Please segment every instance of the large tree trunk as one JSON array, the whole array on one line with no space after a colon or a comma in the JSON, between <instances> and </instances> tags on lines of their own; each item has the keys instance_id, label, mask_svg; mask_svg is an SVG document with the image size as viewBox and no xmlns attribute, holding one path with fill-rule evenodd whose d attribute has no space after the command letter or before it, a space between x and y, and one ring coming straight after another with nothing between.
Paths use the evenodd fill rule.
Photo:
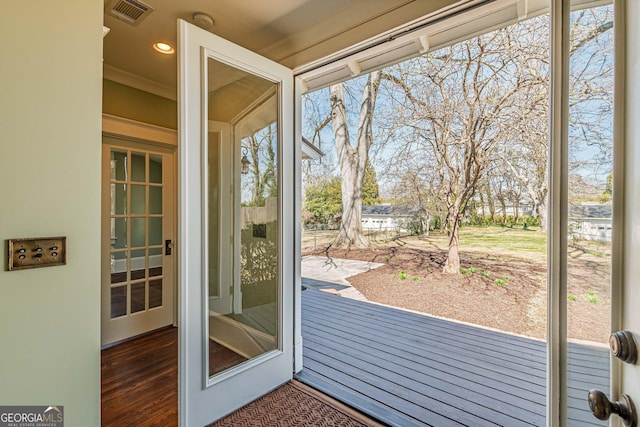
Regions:
<instances>
[{"instance_id":1,"label":"large tree trunk","mask_svg":"<svg viewBox=\"0 0 640 427\"><path fill-rule=\"evenodd\" d=\"M370 74L364 90L361 104L356 147L352 146L349 138L348 125L342 83L330 86L330 96L332 112L332 121L342 181L342 216L340 230L332 245L336 247L351 248L367 248L372 245L362 231L362 189L369 149L372 143L372 123L375 101L380 81L380 72L376 71Z\"/></svg>"},{"instance_id":2,"label":"large tree trunk","mask_svg":"<svg viewBox=\"0 0 640 427\"><path fill-rule=\"evenodd\" d=\"M454 274L460 274L459 238L459 228L461 220L461 214L458 213L459 208L454 206L454 208L450 210L449 219L450 217L449 243L448 250L448 256L443 269L443 273Z\"/></svg>"},{"instance_id":3,"label":"large tree trunk","mask_svg":"<svg viewBox=\"0 0 640 427\"><path fill-rule=\"evenodd\" d=\"M495 205L490 185L488 182L485 187L486 191L486 194L488 205L490 216L491 214L492 223L495 224L496 218Z\"/></svg>"},{"instance_id":4,"label":"large tree trunk","mask_svg":"<svg viewBox=\"0 0 640 427\"><path fill-rule=\"evenodd\" d=\"M543 197L537 205L537 212L540 222L540 232L548 232L548 226L547 222L548 216L547 197Z\"/></svg>"},{"instance_id":5,"label":"large tree trunk","mask_svg":"<svg viewBox=\"0 0 640 427\"><path fill-rule=\"evenodd\" d=\"M358 171L356 165L351 164L341 170L342 182L342 204L343 210L339 232L332 246L351 248L351 247L364 248L371 246L369 241L362 231L362 180L358 178Z\"/></svg>"},{"instance_id":6,"label":"large tree trunk","mask_svg":"<svg viewBox=\"0 0 640 427\"><path fill-rule=\"evenodd\" d=\"M505 225L507 221L506 202L504 196L500 194L497 197L500 203L502 211L502 224Z\"/></svg>"}]
</instances>

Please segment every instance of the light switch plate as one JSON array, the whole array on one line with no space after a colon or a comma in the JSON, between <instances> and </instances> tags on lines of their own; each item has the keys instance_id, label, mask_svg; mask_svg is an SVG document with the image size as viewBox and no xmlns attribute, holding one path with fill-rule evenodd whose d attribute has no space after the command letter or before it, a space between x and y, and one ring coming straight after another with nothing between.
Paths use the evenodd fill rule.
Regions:
<instances>
[{"instance_id":1,"label":"light switch plate","mask_svg":"<svg viewBox=\"0 0 640 427\"><path fill-rule=\"evenodd\" d=\"M15 270L35 268L49 266L66 265L66 237L45 237L43 238L34 238L8 239L8 271Z\"/></svg>"}]
</instances>

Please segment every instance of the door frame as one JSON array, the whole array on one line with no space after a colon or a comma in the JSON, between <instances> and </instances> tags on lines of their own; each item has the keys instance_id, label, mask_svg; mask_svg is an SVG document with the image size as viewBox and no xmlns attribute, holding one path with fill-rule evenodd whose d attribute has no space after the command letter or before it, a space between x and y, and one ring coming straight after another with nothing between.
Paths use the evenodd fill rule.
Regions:
<instances>
[{"instance_id":1,"label":"door frame","mask_svg":"<svg viewBox=\"0 0 640 427\"><path fill-rule=\"evenodd\" d=\"M178 220L178 202L177 191L178 187L177 170L178 157L177 152L178 138L176 130L129 119L123 117L102 113L102 136L114 137L128 141L146 144L151 147L156 146L160 148L169 149L173 150L173 173L171 178L173 182L173 206L174 214L172 223L174 242L177 240ZM174 261L174 266L172 275L173 285L173 326L178 327L178 272L179 247L178 249L174 243L173 253ZM103 256L102 251L107 250L104 245L101 245L101 257ZM117 342L107 345L109 346L116 345Z\"/></svg>"},{"instance_id":2,"label":"door frame","mask_svg":"<svg viewBox=\"0 0 640 427\"><path fill-rule=\"evenodd\" d=\"M436 46L427 46L427 50L436 49L458 39L469 37L477 31L494 28L548 10L550 17L550 53L551 63L549 163L549 215L548 254L547 373L547 426L563 425L567 412L567 258L568 178L566 174L568 161L569 85L569 26L572 0L534 0L526 2L504 0L485 7L480 6L469 13L466 19L463 15L450 17L417 27L414 31L401 33L394 39L387 37L375 37L356 48L343 50L330 57L320 59L307 66L300 66L294 71L301 82L296 82L296 93L310 92L356 75L370 72L388 59L370 60L375 56L381 58L396 47L400 53L402 46L414 43L422 36L428 41L433 33L447 39ZM630 227L624 227L631 222L625 215L625 195L628 202L639 197L628 197L631 177L625 169L625 144L631 143L625 136L625 117L630 110L624 107L634 103L625 100L625 61L630 48L625 51L625 39L629 30L625 24L627 4L636 0L573 0L573 4L581 1L583 6L609 3L614 5L615 58L614 157L614 186L616 194L614 199L611 292L611 331L619 330L622 326L623 290L625 272L631 268L625 257L625 246L629 246ZM619 363L611 362L611 396L619 396L622 378ZM505 21L505 15L491 11L504 12L503 6L508 4L515 6L511 12L517 12L510 21ZM388 62L398 60L390 53ZM355 67L361 72L350 75ZM612 418L612 425L618 425L619 421ZM457 20L461 25L450 25ZM353 69L349 64L357 64ZM302 123L298 118L296 124Z\"/></svg>"}]
</instances>

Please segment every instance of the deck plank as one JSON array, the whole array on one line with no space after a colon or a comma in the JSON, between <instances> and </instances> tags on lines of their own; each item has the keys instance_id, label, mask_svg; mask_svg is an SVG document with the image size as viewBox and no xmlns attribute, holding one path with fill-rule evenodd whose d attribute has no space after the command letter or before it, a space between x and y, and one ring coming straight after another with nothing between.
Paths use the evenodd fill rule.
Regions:
<instances>
[{"instance_id":1,"label":"deck plank","mask_svg":"<svg viewBox=\"0 0 640 427\"><path fill-rule=\"evenodd\" d=\"M545 426L546 360L546 342L371 303L353 300L308 289L302 295L303 371L298 374L298 379L389 425ZM586 387L597 387L608 393L609 356L605 349L570 342L568 371L569 391L568 425L606 426L591 415L586 404Z\"/></svg>"},{"instance_id":2,"label":"deck plank","mask_svg":"<svg viewBox=\"0 0 640 427\"><path fill-rule=\"evenodd\" d=\"M434 376L457 385L463 384L472 389L480 390L488 394L495 394L506 393L510 396L518 394L528 404L534 401L544 406L545 396L543 387L538 394L528 389L522 393L522 387L514 386L514 378L501 374L487 376L486 370L457 364L446 359L435 358L427 352L420 354L409 355L401 348L392 347L382 342L374 342L365 338L350 337L347 333L337 331L325 330L317 327L305 334L305 346L313 349L317 346L315 336L326 337L341 340L345 343L355 343L354 351L367 352L384 363L407 367L415 372Z\"/></svg>"}]
</instances>

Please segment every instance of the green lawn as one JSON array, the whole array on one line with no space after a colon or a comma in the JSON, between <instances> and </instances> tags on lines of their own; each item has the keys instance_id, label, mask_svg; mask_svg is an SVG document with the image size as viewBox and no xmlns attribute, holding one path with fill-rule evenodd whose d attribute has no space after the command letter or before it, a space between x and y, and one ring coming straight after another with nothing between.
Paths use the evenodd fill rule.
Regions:
<instances>
[{"instance_id":1,"label":"green lawn","mask_svg":"<svg viewBox=\"0 0 640 427\"><path fill-rule=\"evenodd\" d=\"M514 228L495 226L463 226L460 231L460 248L461 252L470 251L479 251L497 254L504 254L517 255L521 257L533 257L540 262L546 260L547 246L547 234L537 231L540 229L532 227L524 229L520 226ZM402 237L398 243L405 242L423 248L433 248L445 251L448 247L448 236L437 231L433 231L428 237L420 237L414 236ZM331 243L338 231L316 231L315 242L318 247ZM314 230L303 230L302 243L303 249L314 249ZM379 244L394 237L396 233L390 233L386 235L376 235Z\"/></svg>"},{"instance_id":2,"label":"green lawn","mask_svg":"<svg viewBox=\"0 0 640 427\"><path fill-rule=\"evenodd\" d=\"M460 251L487 251L495 253L517 253L518 255L535 256L538 260L546 258L547 248L547 234L541 232L536 228L532 228L524 229L520 227L514 228L495 226L465 226L460 229ZM426 240L443 250L448 249L448 236L435 232L430 235Z\"/></svg>"}]
</instances>

